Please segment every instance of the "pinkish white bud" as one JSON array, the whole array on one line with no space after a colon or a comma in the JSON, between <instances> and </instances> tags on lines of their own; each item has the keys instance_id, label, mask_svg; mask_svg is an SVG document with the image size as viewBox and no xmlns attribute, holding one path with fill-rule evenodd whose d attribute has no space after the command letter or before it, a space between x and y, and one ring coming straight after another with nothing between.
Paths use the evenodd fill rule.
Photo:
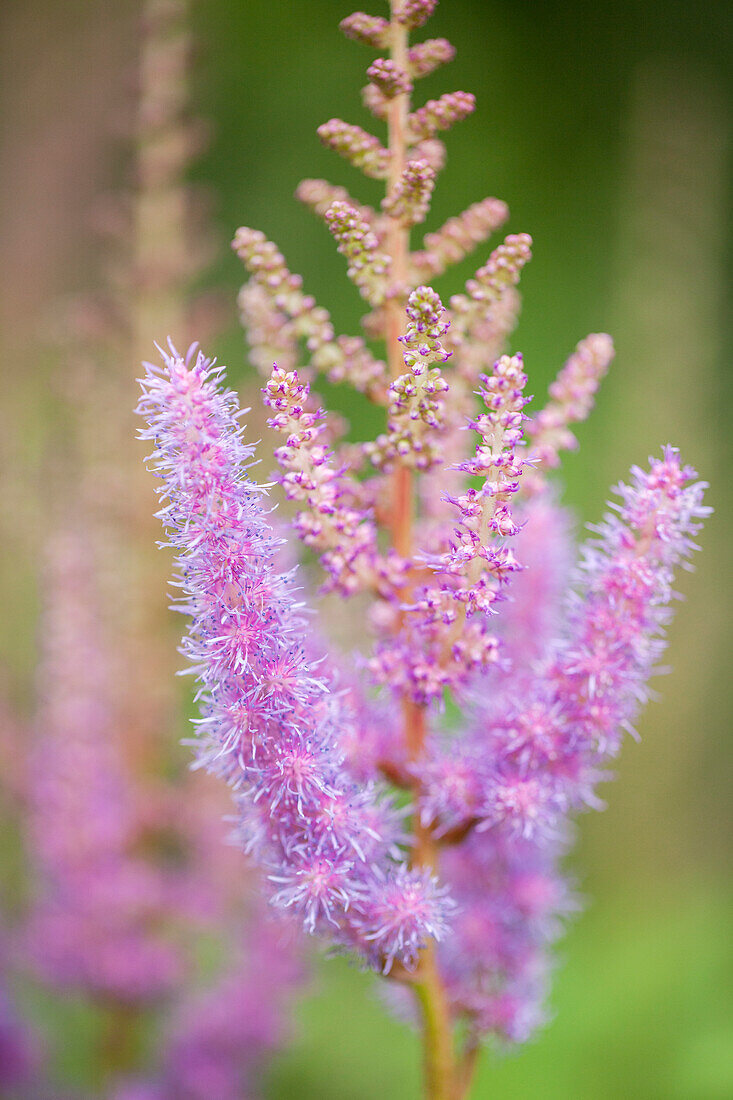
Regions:
<instances>
[{"instance_id":1,"label":"pinkish white bud","mask_svg":"<svg viewBox=\"0 0 733 1100\"><path fill-rule=\"evenodd\" d=\"M374 306L378 306L384 299L386 288L386 277L389 265L387 257L379 251L378 239L356 210L344 202L336 201L329 208L325 216L329 229L338 243L338 251L347 258L349 264L347 273L357 287L364 298Z\"/></svg>"},{"instance_id":2,"label":"pinkish white bud","mask_svg":"<svg viewBox=\"0 0 733 1100\"><path fill-rule=\"evenodd\" d=\"M475 110L475 95L457 90L456 92L443 94L438 100L431 100L408 117L408 130L411 141L415 143L433 137L437 132L449 129L457 122L462 120Z\"/></svg>"},{"instance_id":3,"label":"pinkish white bud","mask_svg":"<svg viewBox=\"0 0 733 1100\"><path fill-rule=\"evenodd\" d=\"M388 100L402 94L408 94L413 90L408 74L393 61L389 59L379 58L368 67L367 75L371 81Z\"/></svg>"},{"instance_id":4,"label":"pinkish white bud","mask_svg":"<svg viewBox=\"0 0 733 1100\"><path fill-rule=\"evenodd\" d=\"M425 160L413 160L408 163L394 187L382 202L382 210L408 227L424 221L428 211L431 197L435 184L435 172Z\"/></svg>"},{"instance_id":5,"label":"pinkish white bud","mask_svg":"<svg viewBox=\"0 0 733 1100\"><path fill-rule=\"evenodd\" d=\"M437 4L438 0L404 0L396 6L394 14L396 21L411 30L417 29L427 21L433 13Z\"/></svg>"},{"instance_id":6,"label":"pinkish white bud","mask_svg":"<svg viewBox=\"0 0 733 1100\"><path fill-rule=\"evenodd\" d=\"M389 21L381 17L371 16L361 12L355 12L342 20L339 27L347 37L366 45L379 49L389 48L391 30Z\"/></svg>"},{"instance_id":7,"label":"pinkish white bud","mask_svg":"<svg viewBox=\"0 0 733 1100\"><path fill-rule=\"evenodd\" d=\"M424 77L428 75L441 65L452 61L455 56L455 49L449 41L443 38L438 38L425 41L410 48L408 52L408 65L410 74L414 79Z\"/></svg>"},{"instance_id":8,"label":"pinkish white bud","mask_svg":"<svg viewBox=\"0 0 733 1100\"><path fill-rule=\"evenodd\" d=\"M345 122L339 119L332 119L318 128L318 135L323 144L334 150L369 177L380 179L387 175L389 160L389 153L376 138L359 127Z\"/></svg>"}]
</instances>

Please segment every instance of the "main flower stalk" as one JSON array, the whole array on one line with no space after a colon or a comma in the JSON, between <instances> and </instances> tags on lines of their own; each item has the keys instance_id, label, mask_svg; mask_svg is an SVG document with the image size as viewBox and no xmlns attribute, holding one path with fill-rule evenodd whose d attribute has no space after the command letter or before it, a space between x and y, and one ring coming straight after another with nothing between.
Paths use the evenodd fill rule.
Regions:
<instances>
[{"instance_id":1,"label":"main flower stalk","mask_svg":"<svg viewBox=\"0 0 733 1100\"><path fill-rule=\"evenodd\" d=\"M427 1096L432 1100L452 1100L454 1069L453 1037L449 1012L432 942L422 949L414 981L415 994L422 1019L423 1060ZM404 325L404 309L408 283L409 225L395 218L389 220L386 236L386 250L390 259L391 286L385 306L385 338L389 375L394 380L400 377L404 368L400 339ZM398 555L408 561L413 557L412 522L414 504L413 472L409 465L397 463L392 474L392 512L390 528L392 544ZM387 189L388 197L397 188L405 169L407 148L406 134L410 105L409 91L401 91L390 100L387 117L390 164ZM403 737L407 756L411 763L418 766L424 753L427 719L424 706L415 703L407 692L402 699ZM408 27L396 17L402 5L401 0L390 0L390 58L401 73L408 70ZM422 824L419 808L414 806L413 864L436 870L437 854L431 831Z\"/></svg>"}]
</instances>

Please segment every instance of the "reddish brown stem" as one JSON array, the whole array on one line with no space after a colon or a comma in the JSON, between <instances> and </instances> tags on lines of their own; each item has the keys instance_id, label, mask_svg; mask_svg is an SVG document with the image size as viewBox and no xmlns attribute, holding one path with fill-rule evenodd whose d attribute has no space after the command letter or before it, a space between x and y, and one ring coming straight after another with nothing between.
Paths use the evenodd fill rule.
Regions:
<instances>
[{"instance_id":1,"label":"reddish brown stem","mask_svg":"<svg viewBox=\"0 0 733 1100\"><path fill-rule=\"evenodd\" d=\"M98 1046L100 1067L104 1080L112 1080L131 1071L136 1064L138 1053L138 1030L139 1014L136 1008L122 1001L110 1000L104 1004L101 1015L102 1021L102 1030Z\"/></svg>"},{"instance_id":2,"label":"reddish brown stem","mask_svg":"<svg viewBox=\"0 0 733 1100\"><path fill-rule=\"evenodd\" d=\"M453 1100L456 1087L452 1027L449 1008L436 960L435 945L431 943L422 952L411 982L420 1008L422 1021L426 1100ZM385 335L388 366L392 378L398 378L405 370L399 340L405 323L404 310L409 273L409 230L393 218L386 235L386 249L390 257L390 288L385 305ZM413 499L414 481L412 469L398 463L392 475L390 530L392 545L401 557L409 559L412 554ZM390 164L388 190L392 189L401 177L406 161L409 96L403 93L391 100L388 110ZM404 742L409 760L418 761L424 752L426 729L426 711L406 695L402 702ZM414 817L414 843L412 861L415 866L435 868L437 860L436 844L429 829L422 825L417 805ZM407 70L407 30L395 19L396 0L392 0L391 58L403 70Z\"/></svg>"}]
</instances>

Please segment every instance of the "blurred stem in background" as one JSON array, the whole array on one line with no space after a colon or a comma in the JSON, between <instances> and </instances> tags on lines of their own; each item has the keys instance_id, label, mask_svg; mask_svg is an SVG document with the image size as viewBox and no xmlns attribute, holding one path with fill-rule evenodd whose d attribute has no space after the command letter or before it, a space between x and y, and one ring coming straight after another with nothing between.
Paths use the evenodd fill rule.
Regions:
<instances>
[{"instance_id":1,"label":"blurred stem in background","mask_svg":"<svg viewBox=\"0 0 733 1100\"><path fill-rule=\"evenodd\" d=\"M129 1074L136 1069L139 1064L141 1046L138 1033L141 1022L139 1010L133 1005L120 1001L103 1004L100 1011L101 1025L98 1053L101 1078L107 1088L113 1087L116 1079Z\"/></svg>"}]
</instances>

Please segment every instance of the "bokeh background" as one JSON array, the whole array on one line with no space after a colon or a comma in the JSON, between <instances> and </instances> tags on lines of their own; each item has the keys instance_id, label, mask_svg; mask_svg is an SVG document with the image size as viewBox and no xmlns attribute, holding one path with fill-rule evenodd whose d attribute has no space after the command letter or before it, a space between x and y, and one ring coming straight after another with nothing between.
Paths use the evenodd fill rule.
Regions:
<instances>
[{"instance_id":1,"label":"bokeh background","mask_svg":"<svg viewBox=\"0 0 733 1100\"><path fill-rule=\"evenodd\" d=\"M535 257L522 277L523 315L511 345L525 353L532 391L540 397L576 341L592 330L612 332L618 354L590 421L579 428L580 451L564 460L565 497L582 523L598 517L610 485L666 442L674 442L710 484L715 508L670 634L669 663L675 669L640 722L641 743L626 745L605 813L584 818L572 863L588 905L560 945L550 1024L536 1041L517 1053L484 1056L476 1097L725 1099L733 1095L733 972L730 929L730 688L729 511L731 54L733 11L727 3L624 0L609 7L572 0L443 0L427 30L453 40L458 58L420 84L426 98L460 86L477 94L477 113L448 134L448 163L436 190L427 230L489 193L507 200L512 212L509 230L532 233ZM19 713L30 713L37 651L38 575L49 453L59 441L58 386L62 365L51 349L57 301L96 287L109 266L94 223L100 200L125 185L129 174L130 100L138 48L138 4L89 0L7 0L2 8L2 266L0 284L2 375L2 687ZM254 389L234 303L242 272L227 243L239 223L263 229L344 331L356 332L362 306L322 225L291 197L302 176L324 176L375 202L379 188L319 146L314 129L333 114L369 127L359 94L371 52L342 38L336 24L352 9L340 0L207 0L194 6L193 110L209 131L191 170L214 247L201 282L222 300L212 347L245 391ZM382 1013L372 982L340 960L326 963L296 1007L296 1038L271 1066L267 1096L351 1100L418 1095L418 1057L415 1036ZM88 1018L45 1013L69 1088L83 1078ZM335 388L327 396L351 420L354 439L375 428L369 411ZM5 902L12 908L17 858L11 830L3 844ZM480 254L439 279L436 289L448 295L483 261ZM135 362L115 365L133 407ZM142 453L132 440L121 467Z\"/></svg>"}]
</instances>

